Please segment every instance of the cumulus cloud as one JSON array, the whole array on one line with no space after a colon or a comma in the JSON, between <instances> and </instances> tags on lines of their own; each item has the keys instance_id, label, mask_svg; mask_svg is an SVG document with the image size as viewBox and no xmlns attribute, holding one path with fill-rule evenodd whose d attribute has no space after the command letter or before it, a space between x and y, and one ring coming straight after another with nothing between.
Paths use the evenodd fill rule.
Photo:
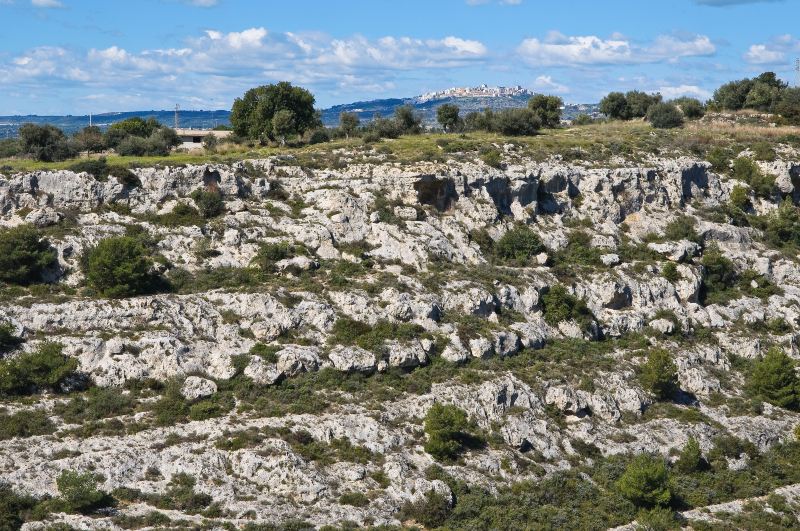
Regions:
<instances>
[{"instance_id":1,"label":"cumulus cloud","mask_svg":"<svg viewBox=\"0 0 800 531\"><path fill-rule=\"evenodd\" d=\"M570 88L565 85L555 82L551 75L539 75L534 81L531 86L534 90L544 92L562 94L566 94L570 92Z\"/></svg>"},{"instance_id":2,"label":"cumulus cloud","mask_svg":"<svg viewBox=\"0 0 800 531\"><path fill-rule=\"evenodd\" d=\"M614 35L605 39L594 35L582 36L566 36L557 32L551 32L545 39L531 38L524 40L517 49L518 54L527 62L534 65L589 65L650 63L675 60L685 57L713 55L717 50L707 35L699 35L682 38L666 35L658 36L649 44L639 45L620 35Z\"/></svg>"},{"instance_id":3,"label":"cumulus cloud","mask_svg":"<svg viewBox=\"0 0 800 531\"><path fill-rule=\"evenodd\" d=\"M791 35L786 34L773 38L769 43L760 43L751 45L743 55L743 58L747 63L755 65L765 65L786 63L790 59L789 54L800 52L800 42Z\"/></svg>"},{"instance_id":4,"label":"cumulus cloud","mask_svg":"<svg viewBox=\"0 0 800 531\"><path fill-rule=\"evenodd\" d=\"M711 97L711 92L696 85L681 84L683 85L671 86L661 86L657 91L667 100L685 96L694 97L703 100L707 99Z\"/></svg>"},{"instance_id":5,"label":"cumulus cloud","mask_svg":"<svg viewBox=\"0 0 800 531\"><path fill-rule=\"evenodd\" d=\"M79 52L60 48L36 48L0 63L0 86L46 85L59 80L58 86L87 88L95 95L139 93L150 96L153 102L174 100L176 94L191 94L182 98L208 102L221 101L227 106L232 98L246 88L272 81L287 80L329 93L340 91L381 93L392 89L400 71L412 71L456 68L485 62L490 52L482 42L456 36L428 39L393 36L371 39L359 35L335 39L320 33L271 32L261 26L228 33L212 29L186 40L184 47L135 51L116 46Z\"/></svg>"}]
</instances>

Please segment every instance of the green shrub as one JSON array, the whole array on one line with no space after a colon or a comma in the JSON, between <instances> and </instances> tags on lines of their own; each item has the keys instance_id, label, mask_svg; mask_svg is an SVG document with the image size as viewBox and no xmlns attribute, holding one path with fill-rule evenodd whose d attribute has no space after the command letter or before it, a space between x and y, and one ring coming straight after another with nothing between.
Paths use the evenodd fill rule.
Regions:
<instances>
[{"instance_id":1,"label":"green shrub","mask_svg":"<svg viewBox=\"0 0 800 531\"><path fill-rule=\"evenodd\" d=\"M775 177L764 174L753 160L747 157L738 157L733 164L733 177L746 182L757 196L769 199L772 197L775 186Z\"/></svg>"},{"instance_id":2,"label":"green shrub","mask_svg":"<svg viewBox=\"0 0 800 531\"><path fill-rule=\"evenodd\" d=\"M730 171L731 153L726 149L718 146L711 149L708 153L706 157L711 164L713 169L716 173L725 174Z\"/></svg>"},{"instance_id":3,"label":"green shrub","mask_svg":"<svg viewBox=\"0 0 800 531\"><path fill-rule=\"evenodd\" d=\"M763 230L766 241L771 245L775 247L782 248L789 246L800 247L800 210L793 203L791 198L787 197L775 211L766 217L766 222Z\"/></svg>"},{"instance_id":4,"label":"green shrub","mask_svg":"<svg viewBox=\"0 0 800 531\"><path fill-rule=\"evenodd\" d=\"M194 201L201 216L206 219L212 218L221 214L224 210L224 203L222 195L218 189L209 187L209 188L195 190L190 196Z\"/></svg>"},{"instance_id":5,"label":"green shrub","mask_svg":"<svg viewBox=\"0 0 800 531\"><path fill-rule=\"evenodd\" d=\"M552 326L557 326L561 321L575 320L581 324L585 325L592 321L593 317L585 302L575 297L568 292L564 286L560 284L556 284L549 289L542 298L542 302L545 321Z\"/></svg>"},{"instance_id":6,"label":"green shrub","mask_svg":"<svg viewBox=\"0 0 800 531\"><path fill-rule=\"evenodd\" d=\"M43 272L56 262L56 253L51 247L48 241L42 237L39 231L31 225L22 225L7 229L0 229L0 281L9 283L25 285L40 279Z\"/></svg>"},{"instance_id":7,"label":"green shrub","mask_svg":"<svg viewBox=\"0 0 800 531\"><path fill-rule=\"evenodd\" d=\"M36 507L38 500L30 496L17 494L10 485L0 481L0 530L7 531L16 531L21 529L26 520L26 516Z\"/></svg>"},{"instance_id":8,"label":"green shrub","mask_svg":"<svg viewBox=\"0 0 800 531\"><path fill-rule=\"evenodd\" d=\"M253 264L265 272L274 272L276 263L281 260L291 258L295 256L295 247L288 243L282 241L277 243L270 243L262 244L253 260Z\"/></svg>"},{"instance_id":9,"label":"green shrub","mask_svg":"<svg viewBox=\"0 0 800 531\"><path fill-rule=\"evenodd\" d=\"M526 263L533 257L545 250L540 238L530 227L523 225L518 225L505 233L493 246L494 253L496 257L505 262L510 262L522 265Z\"/></svg>"},{"instance_id":10,"label":"green shrub","mask_svg":"<svg viewBox=\"0 0 800 531\"><path fill-rule=\"evenodd\" d=\"M170 212L163 214L150 217L153 223L169 227L186 226L198 226L204 224L204 219L200 214L196 208L186 203L181 203L176 204Z\"/></svg>"},{"instance_id":11,"label":"green shrub","mask_svg":"<svg viewBox=\"0 0 800 531\"><path fill-rule=\"evenodd\" d=\"M63 345L56 343L42 343L37 350L11 358L0 360L0 396L17 396L27 394L37 390L46 390L59 391L62 384L76 372L78 366L77 360L62 354Z\"/></svg>"},{"instance_id":12,"label":"green shrub","mask_svg":"<svg viewBox=\"0 0 800 531\"><path fill-rule=\"evenodd\" d=\"M704 270L703 283L701 293L701 299L704 304L710 304L727 301L732 295L730 292L735 286L738 279L734 267L733 262L724 256L715 244L706 249L701 260Z\"/></svg>"},{"instance_id":13,"label":"green shrub","mask_svg":"<svg viewBox=\"0 0 800 531\"><path fill-rule=\"evenodd\" d=\"M536 134L541 126L541 122L536 114L528 108L510 108L508 109L503 109L495 113L492 126L496 131L508 136L531 136Z\"/></svg>"},{"instance_id":14,"label":"green shrub","mask_svg":"<svg viewBox=\"0 0 800 531\"><path fill-rule=\"evenodd\" d=\"M695 438L691 437L681 451L679 458L675 464L675 469L683 473L690 473L703 470L705 466L705 462L698 442Z\"/></svg>"},{"instance_id":15,"label":"green shrub","mask_svg":"<svg viewBox=\"0 0 800 531\"><path fill-rule=\"evenodd\" d=\"M153 500L158 508L163 509L176 510L185 512L189 514L196 514L209 506L212 502L213 498L207 494L197 493L193 490L196 484L196 479L186 473L178 473L173 476L169 482L167 491L162 495Z\"/></svg>"},{"instance_id":16,"label":"green shrub","mask_svg":"<svg viewBox=\"0 0 800 531\"><path fill-rule=\"evenodd\" d=\"M129 395L121 393L119 389L109 388L95 388L90 389L84 396L75 396L67 403L56 407L56 413L62 416L65 422L77 424L130 413L133 409L133 401Z\"/></svg>"},{"instance_id":17,"label":"green shrub","mask_svg":"<svg viewBox=\"0 0 800 531\"><path fill-rule=\"evenodd\" d=\"M92 474L88 473L81 473L69 470L65 470L57 477L56 482L62 502L63 501L68 512L77 513L87 513L109 504L109 496L97 488L97 482Z\"/></svg>"},{"instance_id":18,"label":"green shrub","mask_svg":"<svg viewBox=\"0 0 800 531\"><path fill-rule=\"evenodd\" d=\"M339 503L343 505L348 505L356 507L366 507L370 502L369 498L364 494L355 490L350 492L346 492L341 495L339 499Z\"/></svg>"},{"instance_id":19,"label":"green shrub","mask_svg":"<svg viewBox=\"0 0 800 531\"><path fill-rule=\"evenodd\" d=\"M701 118L705 113L705 107L698 99L687 97L681 97L671 102L679 107L685 118L690 119L694 119Z\"/></svg>"},{"instance_id":20,"label":"green shrub","mask_svg":"<svg viewBox=\"0 0 800 531\"><path fill-rule=\"evenodd\" d=\"M483 162L489 166L498 169L502 167L502 158L501 154L499 150L495 148L485 150L480 157Z\"/></svg>"},{"instance_id":21,"label":"green shrub","mask_svg":"<svg viewBox=\"0 0 800 531\"><path fill-rule=\"evenodd\" d=\"M702 240L696 231L696 222L694 218L684 215L679 215L665 227L664 235L667 240L675 241L682 240L688 240L699 244Z\"/></svg>"},{"instance_id":22,"label":"green shrub","mask_svg":"<svg viewBox=\"0 0 800 531\"><path fill-rule=\"evenodd\" d=\"M680 273L678 272L677 265L673 262L668 262L664 264L661 272L663 277L669 281L674 283L680 279Z\"/></svg>"},{"instance_id":23,"label":"green shrub","mask_svg":"<svg viewBox=\"0 0 800 531\"><path fill-rule=\"evenodd\" d=\"M151 290L153 285L153 278L150 273L152 261L139 241L131 237L123 236L103 239L93 248L88 251L85 260L85 273L88 283L102 295L111 298L122 298L142 294Z\"/></svg>"},{"instance_id":24,"label":"green shrub","mask_svg":"<svg viewBox=\"0 0 800 531\"><path fill-rule=\"evenodd\" d=\"M430 490L423 496L418 498L414 501L408 501L401 508L396 517L402 521L412 520L422 525L427 529L437 528L443 525L451 512L451 502L447 497L434 490Z\"/></svg>"},{"instance_id":25,"label":"green shrub","mask_svg":"<svg viewBox=\"0 0 800 531\"><path fill-rule=\"evenodd\" d=\"M655 349L650 351L646 362L641 368L639 379L643 387L660 399L665 399L674 395L678 388L677 368L670 355L666 350L660 349Z\"/></svg>"},{"instance_id":26,"label":"green shrub","mask_svg":"<svg viewBox=\"0 0 800 531\"><path fill-rule=\"evenodd\" d=\"M55 426L50 420L47 415L43 410L38 409L30 411L22 411L11 414L0 414L0 440L5 440L19 437L22 438L34 436L52 434L55 430Z\"/></svg>"},{"instance_id":27,"label":"green shrub","mask_svg":"<svg viewBox=\"0 0 800 531\"><path fill-rule=\"evenodd\" d=\"M425 431L428 437L424 447L425 451L439 461L452 461L458 458L466 449L478 447L482 444L482 440L470 432L476 429L473 423L469 421L465 412L454 405L444 405L436 403L431 407L426 415L424 422Z\"/></svg>"},{"instance_id":28,"label":"green shrub","mask_svg":"<svg viewBox=\"0 0 800 531\"><path fill-rule=\"evenodd\" d=\"M734 208L744 212L750 209L752 205L750 199L748 190L745 186L735 185L731 192L729 199L729 205Z\"/></svg>"},{"instance_id":29,"label":"green shrub","mask_svg":"<svg viewBox=\"0 0 800 531\"><path fill-rule=\"evenodd\" d=\"M764 161L771 162L775 160L777 155L774 149L770 143L766 142L758 142L752 146L752 152L753 150L755 160L760 161Z\"/></svg>"},{"instance_id":30,"label":"green shrub","mask_svg":"<svg viewBox=\"0 0 800 531\"><path fill-rule=\"evenodd\" d=\"M754 396L779 407L795 410L800 409L800 380L797 375L795 362L780 348L775 347L770 349L762 359L755 363L748 380L748 390Z\"/></svg>"},{"instance_id":31,"label":"green shrub","mask_svg":"<svg viewBox=\"0 0 800 531\"><path fill-rule=\"evenodd\" d=\"M626 498L638 506L647 508L668 506L672 499L672 493L668 469L662 457L645 454L640 454L631 461L616 484L618 491Z\"/></svg>"},{"instance_id":32,"label":"green shrub","mask_svg":"<svg viewBox=\"0 0 800 531\"><path fill-rule=\"evenodd\" d=\"M3 322L0 325L0 354L8 352L15 349L22 343L22 339L15 335L15 329L11 323Z\"/></svg>"},{"instance_id":33,"label":"green shrub","mask_svg":"<svg viewBox=\"0 0 800 531\"><path fill-rule=\"evenodd\" d=\"M331 344L354 345L375 352L380 352L385 342L389 340L407 341L418 338L424 334L424 329L419 325L411 323L398 323L382 320L372 325L346 317L338 318L334 325L330 339Z\"/></svg>"},{"instance_id":34,"label":"green shrub","mask_svg":"<svg viewBox=\"0 0 800 531\"><path fill-rule=\"evenodd\" d=\"M647 112L647 118L653 127L661 129L668 129L682 126L684 121L682 113L674 104L668 103L657 103L650 106Z\"/></svg>"},{"instance_id":35,"label":"green shrub","mask_svg":"<svg viewBox=\"0 0 800 531\"><path fill-rule=\"evenodd\" d=\"M549 96L541 94L535 94L528 102L528 108L533 111L536 116L543 127L550 128L554 128L560 126L561 114L563 103L562 99L556 96Z\"/></svg>"}]
</instances>

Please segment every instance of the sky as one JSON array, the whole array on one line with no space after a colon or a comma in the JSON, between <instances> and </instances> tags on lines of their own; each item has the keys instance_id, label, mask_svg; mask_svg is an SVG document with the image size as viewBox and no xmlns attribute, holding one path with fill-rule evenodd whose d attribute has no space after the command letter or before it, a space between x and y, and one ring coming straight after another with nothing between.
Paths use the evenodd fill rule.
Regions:
<instances>
[{"instance_id":1,"label":"sky","mask_svg":"<svg viewBox=\"0 0 800 531\"><path fill-rule=\"evenodd\" d=\"M251 87L283 80L306 87L314 93L318 107L389 97L407 97L456 86L493 85L522 86L541 93L556 94L571 103L596 102L609 91L636 89L661 92L667 98L688 95L707 99L721 83L771 70L793 85L797 79L792 65L800 55L800 0L401 0L0 0L0 115L33 114L76 114L162 109L229 109L234 99Z\"/></svg>"}]
</instances>

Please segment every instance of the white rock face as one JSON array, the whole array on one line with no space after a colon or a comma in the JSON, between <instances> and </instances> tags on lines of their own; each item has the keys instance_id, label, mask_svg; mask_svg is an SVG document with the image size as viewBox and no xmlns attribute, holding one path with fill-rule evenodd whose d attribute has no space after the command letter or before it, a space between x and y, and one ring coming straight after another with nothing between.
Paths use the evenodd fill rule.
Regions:
<instances>
[{"instance_id":1,"label":"white rock face","mask_svg":"<svg viewBox=\"0 0 800 531\"><path fill-rule=\"evenodd\" d=\"M194 376L188 376L181 387L181 393L184 398L191 400L208 397L217 392L217 385L212 381L207 379Z\"/></svg>"}]
</instances>

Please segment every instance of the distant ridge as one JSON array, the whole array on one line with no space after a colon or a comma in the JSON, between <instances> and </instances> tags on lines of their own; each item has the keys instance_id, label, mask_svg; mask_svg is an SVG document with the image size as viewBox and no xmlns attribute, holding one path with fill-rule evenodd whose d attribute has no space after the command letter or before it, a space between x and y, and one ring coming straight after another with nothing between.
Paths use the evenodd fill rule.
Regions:
<instances>
[{"instance_id":1,"label":"distant ridge","mask_svg":"<svg viewBox=\"0 0 800 531\"><path fill-rule=\"evenodd\" d=\"M497 110L524 107L533 92L521 87L492 87L481 85L476 87L452 88L407 98L387 98L336 105L320 111L323 124L327 126L337 126L340 112L355 112L363 122L371 120L375 115L391 116L397 107L405 104L412 105L422 116L425 123L433 126L436 122L436 110L441 104L452 103L461 107L462 116L469 112L487 109ZM68 133L74 133L89 124L89 115L46 116L28 115L24 116L0 116L0 139L16 136L19 126L27 122L42 124L52 124ZM201 129L230 124L230 110L181 110L179 115L180 127ZM174 110L152 110L147 111L113 112L92 115L93 124L105 129L113 123L132 117L153 118L168 126L174 126ZM582 113L591 114L598 112L598 104L566 104L562 117L569 119Z\"/></svg>"}]
</instances>

